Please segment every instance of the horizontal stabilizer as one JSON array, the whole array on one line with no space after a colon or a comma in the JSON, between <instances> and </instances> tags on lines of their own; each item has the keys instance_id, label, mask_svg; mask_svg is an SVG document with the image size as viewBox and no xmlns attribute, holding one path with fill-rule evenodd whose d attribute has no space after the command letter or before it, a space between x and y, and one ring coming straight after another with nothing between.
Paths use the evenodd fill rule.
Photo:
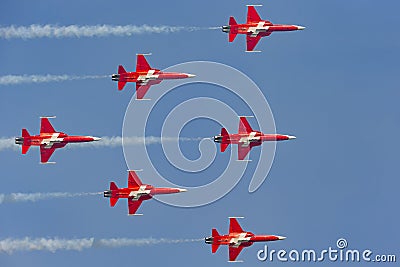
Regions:
<instances>
[{"instance_id":1,"label":"horizontal stabilizer","mask_svg":"<svg viewBox=\"0 0 400 267\"><path fill-rule=\"evenodd\" d=\"M110 190L118 190L119 189L117 185L113 182L110 182Z\"/></svg>"},{"instance_id":2,"label":"horizontal stabilizer","mask_svg":"<svg viewBox=\"0 0 400 267\"><path fill-rule=\"evenodd\" d=\"M220 245L220 243L213 243L212 246L212 253L215 253L218 249Z\"/></svg>"},{"instance_id":3,"label":"horizontal stabilizer","mask_svg":"<svg viewBox=\"0 0 400 267\"><path fill-rule=\"evenodd\" d=\"M118 74L122 74L126 73L126 71L122 65L119 65L118 70Z\"/></svg>"},{"instance_id":4,"label":"horizontal stabilizer","mask_svg":"<svg viewBox=\"0 0 400 267\"><path fill-rule=\"evenodd\" d=\"M22 154L26 154L28 151L30 147L30 145L22 145Z\"/></svg>"},{"instance_id":5,"label":"horizontal stabilizer","mask_svg":"<svg viewBox=\"0 0 400 267\"><path fill-rule=\"evenodd\" d=\"M127 82L125 81L119 81L118 84L118 90L123 90L123 89L125 86Z\"/></svg>"},{"instance_id":6,"label":"horizontal stabilizer","mask_svg":"<svg viewBox=\"0 0 400 267\"><path fill-rule=\"evenodd\" d=\"M220 235L216 229L214 227L212 230L212 237L219 237Z\"/></svg>"},{"instance_id":7,"label":"horizontal stabilizer","mask_svg":"<svg viewBox=\"0 0 400 267\"><path fill-rule=\"evenodd\" d=\"M24 137L30 137L30 136L29 132L25 129L22 129L22 137L26 138Z\"/></svg>"},{"instance_id":8,"label":"horizontal stabilizer","mask_svg":"<svg viewBox=\"0 0 400 267\"><path fill-rule=\"evenodd\" d=\"M120 198L114 197L110 197L110 206L113 207L115 206L119 199Z\"/></svg>"}]
</instances>

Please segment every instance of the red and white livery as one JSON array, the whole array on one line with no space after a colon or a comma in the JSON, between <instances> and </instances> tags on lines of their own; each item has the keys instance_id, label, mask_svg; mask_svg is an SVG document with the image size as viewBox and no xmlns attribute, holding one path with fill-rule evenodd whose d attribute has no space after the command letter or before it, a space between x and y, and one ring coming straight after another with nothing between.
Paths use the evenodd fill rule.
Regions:
<instances>
[{"instance_id":1,"label":"red and white livery","mask_svg":"<svg viewBox=\"0 0 400 267\"><path fill-rule=\"evenodd\" d=\"M254 49L261 38L270 35L274 32L279 31L293 31L302 30L306 28L302 26L290 25L274 24L267 20L262 20L254 7L262 5L247 5L247 22L244 24L237 24L236 20L231 16L229 20L229 25L225 26L222 26L222 31L229 34L229 42L233 42L237 34L246 34L246 38L247 46L246 52L260 52L258 51L254 51Z\"/></svg>"},{"instance_id":2,"label":"red and white livery","mask_svg":"<svg viewBox=\"0 0 400 267\"><path fill-rule=\"evenodd\" d=\"M150 200L154 195L163 194L171 194L184 192L188 191L186 189L174 188L157 188L147 184L143 184L137 175L135 171L130 170L128 176L128 188L120 188L113 182L110 183L110 189L105 191L104 192L104 197L110 198L110 206L114 207L120 198L127 198L128 202L128 215L142 215L140 214L136 214L136 212L144 200Z\"/></svg>"},{"instance_id":3,"label":"red and white livery","mask_svg":"<svg viewBox=\"0 0 400 267\"><path fill-rule=\"evenodd\" d=\"M244 160L252 148L256 146L261 146L262 142L269 141L279 141L295 139L297 137L291 135L271 134L263 134L262 132L253 130L247 121L246 117L240 117L239 127L238 134L229 134L227 130L224 128L221 129L221 134L213 137L214 142L220 143L220 149L223 153L230 144L238 144L238 160Z\"/></svg>"},{"instance_id":4,"label":"red and white livery","mask_svg":"<svg viewBox=\"0 0 400 267\"><path fill-rule=\"evenodd\" d=\"M22 137L15 137L15 143L21 145L22 145L22 154L26 154L31 146L40 146L41 164L50 163L48 161L56 149L65 147L69 143L76 143L97 141L101 139L101 138L90 136L70 136L62 132L57 132L50 123L49 118L56 118L54 117L41 117L40 134L32 137L26 129L22 129Z\"/></svg>"},{"instance_id":5,"label":"red and white livery","mask_svg":"<svg viewBox=\"0 0 400 267\"><path fill-rule=\"evenodd\" d=\"M127 72L122 65L119 65L118 70L118 74L112 74L112 81L118 81L118 90L123 90L123 89L127 82L136 82L136 99L143 99L149 89L152 85L159 84L162 80L173 79L178 79L191 78L196 76L193 74L170 72L164 72L158 69L151 68L146 59L144 54L138 54L137 59L136 72Z\"/></svg>"},{"instance_id":6,"label":"red and white livery","mask_svg":"<svg viewBox=\"0 0 400 267\"><path fill-rule=\"evenodd\" d=\"M225 245L229 246L229 262L237 262L237 258L243 248L251 246L255 242L266 242L273 241L282 240L286 239L286 237L274 235L256 235L251 232L247 232L243 230L237 221L237 218L243 218L241 217L230 217L229 233L226 235L220 235L214 227L212 230L212 236L205 238L205 243L212 245L212 253L215 253L218 249L220 245Z\"/></svg>"}]
</instances>

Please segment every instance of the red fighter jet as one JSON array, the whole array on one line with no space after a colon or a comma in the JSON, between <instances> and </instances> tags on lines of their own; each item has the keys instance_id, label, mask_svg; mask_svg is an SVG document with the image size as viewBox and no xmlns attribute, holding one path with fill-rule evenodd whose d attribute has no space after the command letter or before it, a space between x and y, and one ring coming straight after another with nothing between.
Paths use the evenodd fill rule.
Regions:
<instances>
[{"instance_id":1,"label":"red fighter jet","mask_svg":"<svg viewBox=\"0 0 400 267\"><path fill-rule=\"evenodd\" d=\"M127 82L136 82L136 99L143 99L145 95L149 89L151 85L159 84L162 80L171 79L176 79L191 78L196 76L192 74L169 72L163 72L157 69L151 68L143 54L138 54L137 59L136 72L127 72L122 65L119 65L118 74L112 74L112 81L118 81L118 90L122 90Z\"/></svg>"},{"instance_id":2,"label":"red fighter jet","mask_svg":"<svg viewBox=\"0 0 400 267\"><path fill-rule=\"evenodd\" d=\"M220 245L229 245L229 262L236 262L236 259L240 253L243 248L251 246L255 242L264 242L282 240L286 239L286 237L273 235L256 235L250 232L247 232L243 230L235 218L243 218L241 217L230 217L229 234L225 235L220 235L214 227L212 230L212 236L205 238L205 243L212 245L212 253L215 253L218 249Z\"/></svg>"},{"instance_id":3,"label":"red fighter jet","mask_svg":"<svg viewBox=\"0 0 400 267\"><path fill-rule=\"evenodd\" d=\"M293 31L306 29L303 26L291 25L273 24L269 21L261 19L256 10L254 6L262 6L260 5L247 5L248 9L247 18L247 22L244 24L237 24L236 20L231 16L229 20L229 25L221 27L223 32L229 33L229 42L233 42L237 34L246 34L247 49L246 52L261 52L259 51L253 51L259 41L262 37L268 36L272 34L272 32L279 31Z\"/></svg>"},{"instance_id":4,"label":"red fighter jet","mask_svg":"<svg viewBox=\"0 0 400 267\"><path fill-rule=\"evenodd\" d=\"M264 134L259 131L254 131L249 124L246 117L240 117L239 127L238 134L229 134L225 128L221 128L221 134L213 137L214 142L220 143L220 149L223 153L230 144L238 144L238 160L244 160L247 155L250 151L252 147L261 145L265 141L278 141L295 139L295 136L275 134Z\"/></svg>"},{"instance_id":5,"label":"red fighter jet","mask_svg":"<svg viewBox=\"0 0 400 267\"><path fill-rule=\"evenodd\" d=\"M111 207L115 206L119 198L128 198L128 215L143 215L141 214L134 214L138 209L144 200L150 200L154 195L161 194L171 194L175 193L186 192L186 189L174 188L156 188L151 185L143 184L135 172L131 170L128 176L128 188L118 188L117 185L113 182L110 183L110 189L105 191L104 192L104 197L110 198L110 205Z\"/></svg>"},{"instance_id":6,"label":"red fighter jet","mask_svg":"<svg viewBox=\"0 0 400 267\"><path fill-rule=\"evenodd\" d=\"M50 163L55 163L53 162L47 162L56 149L61 148L65 146L69 143L76 143L97 141L101 139L101 138L90 136L70 136L62 132L56 132L51 124L48 119L51 118L56 118L54 117L41 117L41 121L40 134L32 137L26 129L22 129L22 137L15 138L15 143L21 145L22 145L22 154L26 154L31 146L40 146L41 164Z\"/></svg>"}]
</instances>

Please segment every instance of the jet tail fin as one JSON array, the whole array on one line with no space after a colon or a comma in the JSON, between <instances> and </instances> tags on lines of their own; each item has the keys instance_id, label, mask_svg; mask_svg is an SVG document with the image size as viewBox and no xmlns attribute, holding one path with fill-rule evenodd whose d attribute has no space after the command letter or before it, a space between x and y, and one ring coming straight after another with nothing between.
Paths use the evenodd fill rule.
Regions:
<instances>
[{"instance_id":1,"label":"jet tail fin","mask_svg":"<svg viewBox=\"0 0 400 267\"><path fill-rule=\"evenodd\" d=\"M118 190L119 189L117 185L113 182L110 182L110 190Z\"/></svg>"},{"instance_id":2,"label":"jet tail fin","mask_svg":"<svg viewBox=\"0 0 400 267\"><path fill-rule=\"evenodd\" d=\"M110 206L113 207L115 206L119 199L118 197L111 196L110 199ZM113 182L110 182L110 191L117 190L118 190L118 186Z\"/></svg>"},{"instance_id":3,"label":"jet tail fin","mask_svg":"<svg viewBox=\"0 0 400 267\"><path fill-rule=\"evenodd\" d=\"M26 154L28 151L30 147L30 145L22 145L22 154Z\"/></svg>"},{"instance_id":4,"label":"jet tail fin","mask_svg":"<svg viewBox=\"0 0 400 267\"><path fill-rule=\"evenodd\" d=\"M24 141L22 145L22 154L26 154L28 151L30 147L30 146L25 140L24 138ZM22 137L25 138L29 138L30 136L29 131L28 133L27 129L22 129Z\"/></svg>"},{"instance_id":5,"label":"jet tail fin","mask_svg":"<svg viewBox=\"0 0 400 267\"><path fill-rule=\"evenodd\" d=\"M218 249L220 245L220 243L212 243L212 253L215 253ZM216 229L214 227L212 230L212 237L215 238L220 236L220 235Z\"/></svg>"},{"instance_id":6,"label":"jet tail fin","mask_svg":"<svg viewBox=\"0 0 400 267\"><path fill-rule=\"evenodd\" d=\"M26 130L28 129L22 129L22 137L30 137L30 135L28 131Z\"/></svg>"},{"instance_id":7,"label":"jet tail fin","mask_svg":"<svg viewBox=\"0 0 400 267\"><path fill-rule=\"evenodd\" d=\"M231 16L229 20L230 31L229 32L229 42L233 42L237 35L237 31L236 27L233 27L237 25L237 23L235 19Z\"/></svg>"},{"instance_id":8,"label":"jet tail fin","mask_svg":"<svg viewBox=\"0 0 400 267\"><path fill-rule=\"evenodd\" d=\"M114 197L110 197L110 206L113 207L115 206L119 199L120 198Z\"/></svg>"},{"instance_id":9,"label":"jet tail fin","mask_svg":"<svg viewBox=\"0 0 400 267\"><path fill-rule=\"evenodd\" d=\"M221 131L222 140L220 144L220 148L221 152L224 152L229 145L228 139L229 135L228 131L224 128L222 128Z\"/></svg>"},{"instance_id":10,"label":"jet tail fin","mask_svg":"<svg viewBox=\"0 0 400 267\"><path fill-rule=\"evenodd\" d=\"M125 86L127 82L125 81L118 81L118 90L123 90L123 89Z\"/></svg>"},{"instance_id":11,"label":"jet tail fin","mask_svg":"<svg viewBox=\"0 0 400 267\"><path fill-rule=\"evenodd\" d=\"M214 227L212 230L212 237L219 237L220 235L216 229Z\"/></svg>"},{"instance_id":12,"label":"jet tail fin","mask_svg":"<svg viewBox=\"0 0 400 267\"><path fill-rule=\"evenodd\" d=\"M126 71L122 65L119 65L118 70L118 74L122 74L126 73Z\"/></svg>"}]
</instances>

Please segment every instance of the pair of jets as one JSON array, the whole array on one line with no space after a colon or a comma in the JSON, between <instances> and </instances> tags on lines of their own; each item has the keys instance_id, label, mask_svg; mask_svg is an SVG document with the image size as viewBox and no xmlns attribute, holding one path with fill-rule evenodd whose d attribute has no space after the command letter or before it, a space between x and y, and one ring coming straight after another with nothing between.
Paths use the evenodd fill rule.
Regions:
<instances>
[{"instance_id":1,"label":"pair of jets","mask_svg":"<svg viewBox=\"0 0 400 267\"><path fill-rule=\"evenodd\" d=\"M137 175L135 171L129 171L128 178L128 188L120 188L113 182L110 183L110 189L105 191L104 192L104 197L110 198L110 206L114 206L120 198L128 198L128 209L129 215L142 215L140 214L136 214L136 212L144 200L150 200L154 195L163 194L169 194L185 192L188 191L186 189L176 188L157 188L147 184L143 184ZM205 243L212 245L212 253L215 253L218 249L220 245L229 245L229 262L235 262L242 249L251 245L255 242L266 242L271 241L284 240L286 237L275 235L256 235L251 232L247 232L243 230L235 218L231 216L230 220L229 233L226 235L220 235L216 229L212 229L212 233L211 237L205 237Z\"/></svg>"},{"instance_id":2,"label":"pair of jets","mask_svg":"<svg viewBox=\"0 0 400 267\"><path fill-rule=\"evenodd\" d=\"M285 31L296 31L306 29L302 26L292 25L274 24L267 20L262 20L254 7L259 5L248 5L247 18L247 22L244 24L237 24L236 20L231 16L229 20L229 25L222 26L222 31L228 33L229 38L229 42L233 42L237 35L238 34L246 34L246 39L247 47L246 52L260 52L258 51L254 51L254 49L261 38L270 35L274 32ZM123 90L127 82L136 82L136 99L144 99L144 96L152 85L158 84L164 80L171 79L177 79L192 78L196 76L193 74L170 72L164 72L154 68L151 68L146 59L144 54L137 54L137 60L136 71L132 72L127 72L121 64L118 68L118 73L111 76L112 80L118 82L118 90Z\"/></svg>"},{"instance_id":3,"label":"pair of jets","mask_svg":"<svg viewBox=\"0 0 400 267\"><path fill-rule=\"evenodd\" d=\"M139 207L143 200L151 199L153 195L160 194L166 194L186 192L186 189L174 188L156 188L150 185L142 184L135 171L129 171L128 180L128 188L118 188L114 182L110 182L110 189L104 192L104 197L110 197L110 206L114 207L119 198L128 198L128 211L129 215L134 215L136 211ZM213 138L215 142L220 143L221 152L225 151L229 144L238 144L238 160L244 160L251 149L253 147L261 145L264 141L279 141L295 139L295 136L276 134L264 134L259 131L254 131L249 124L245 116L240 118L238 134L229 134L225 128L222 128L221 135L215 136Z\"/></svg>"},{"instance_id":4,"label":"pair of jets","mask_svg":"<svg viewBox=\"0 0 400 267\"><path fill-rule=\"evenodd\" d=\"M56 131L48 119L53 117L41 117L40 134L32 136L26 129L22 129L22 137L15 137L15 143L22 146L22 154L26 154L31 146L40 146L40 155L42 164L53 163L48 161L56 149L65 147L69 143L77 143L98 141L102 138L90 136L70 136L65 133ZM295 139L295 136L276 134L265 134L259 131L253 130L245 117L240 117L238 133L236 134L229 134L225 128L221 128L221 134L213 137L214 142L219 143L221 152L225 151L229 144L238 144L238 160L245 160L247 155L254 146L259 146L266 141L279 141Z\"/></svg>"}]
</instances>

